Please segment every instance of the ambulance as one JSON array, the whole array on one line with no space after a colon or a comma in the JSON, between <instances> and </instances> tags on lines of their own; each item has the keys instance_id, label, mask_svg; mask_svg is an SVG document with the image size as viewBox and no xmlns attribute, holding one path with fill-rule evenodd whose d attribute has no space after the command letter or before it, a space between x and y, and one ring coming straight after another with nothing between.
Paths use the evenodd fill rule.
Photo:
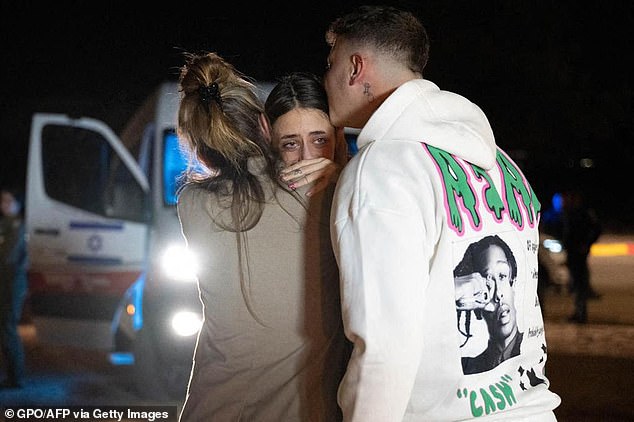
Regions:
<instances>
[{"instance_id":1,"label":"ambulance","mask_svg":"<svg viewBox=\"0 0 634 422\"><path fill-rule=\"evenodd\" d=\"M186 162L179 148L175 129L179 99L176 82L168 81L159 86L131 118L119 136L104 122L89 117L36 113L32 119L27 174L26 222L29 258L30 304L38 341L106 351L112 365L129 365L138 392L142 397L158 400L184 397L197 335L201 322L201 306L194 272L196 265L185 247L176 210L176 194ZM271 82L257 84L263 100L273 87Z\"/></svg>"}]
</instances>

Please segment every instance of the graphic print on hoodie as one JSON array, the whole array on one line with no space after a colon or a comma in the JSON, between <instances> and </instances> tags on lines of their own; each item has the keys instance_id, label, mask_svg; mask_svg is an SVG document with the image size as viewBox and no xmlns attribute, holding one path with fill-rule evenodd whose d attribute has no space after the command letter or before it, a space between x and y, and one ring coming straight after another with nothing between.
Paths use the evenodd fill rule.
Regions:
<instances>
[{"instance_id":1,"label":"graphic print on hoodie","mask_svg":"<svg viewBox=\"0 0 634 422\"><path fill-rule=\"evenodd\" d=\"M534 265L538 244L517 234L536 227L541 206L532 189L514 162L499 149L496 157L501 196L490 174L483 170L439 149L423 144L424 147L435 162L444 187L446 222L457 237L466 239L453 241L454 283L457 324L456 328L460 341L462 371L466 375L477 374L493 370L503 362L522 354L522 344L527 326L530 338L543 334L543 322L529 315L539 308L539 303L530 294L538 275ZM486 405L480 409L489 414L495 407L492 403L499 400L513 406L516 402L513 386L523 391L547 382L544 373L546 345L544 340L532 362L524 360L514 366L513 374L479 393ZM483 218L492 218L499 226L498 231L484 230ZM515 300L515 291L521 289L521 297L529 300ZM473 416L483 415L474 411Z\"/></svg>"}]
</instances>

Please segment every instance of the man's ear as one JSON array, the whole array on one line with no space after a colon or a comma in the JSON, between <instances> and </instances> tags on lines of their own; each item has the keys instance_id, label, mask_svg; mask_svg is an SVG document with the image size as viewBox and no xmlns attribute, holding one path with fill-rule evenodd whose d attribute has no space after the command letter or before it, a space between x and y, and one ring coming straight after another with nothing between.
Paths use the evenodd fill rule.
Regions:
<instances>
[{"instance_id":1,"label":"man's ear","mask_svg":"<svg viewBox=\"0 0 634 422\"><path fill-rule=\"evenodd\" d=\"M363 57L359 54L355 53L350 57L351 65L350 70L349 85L353 85L361 75L365 69L365 63Z\"/></svg>"},{"instance_id":2,"label":"man's ear","mask_svg":"<svg viewBox=\"0 0 634 422\"><path fill-rule=\"evenodd\" d=\"M271 132L270 125L268 119L264 113L260 113L259 118L260 125L263 133L268 142L271 143Z\"/></svg>"}]
</instances>

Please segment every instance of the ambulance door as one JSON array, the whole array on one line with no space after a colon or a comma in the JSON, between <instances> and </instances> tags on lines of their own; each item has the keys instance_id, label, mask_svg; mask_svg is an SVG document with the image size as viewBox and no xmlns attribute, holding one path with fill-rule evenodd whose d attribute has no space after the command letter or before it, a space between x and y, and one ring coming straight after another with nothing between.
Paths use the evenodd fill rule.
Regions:
<instances>
[{"instance_id":1,"label":"ambulance door","mask_svg":"<svg viewBox=\"0 0 634 422\"><path fill-rule=\"evenodd\" d=\"M27 178L26 220L29 260L30 303L39 341L108 349L112 343L110 325L117 305L129 286L140 277L145 269L150 216L148 180L130 153L105 123L89 118L73 118L57 114L34 114L32 121Z\"/></svg>"}]
</instances>

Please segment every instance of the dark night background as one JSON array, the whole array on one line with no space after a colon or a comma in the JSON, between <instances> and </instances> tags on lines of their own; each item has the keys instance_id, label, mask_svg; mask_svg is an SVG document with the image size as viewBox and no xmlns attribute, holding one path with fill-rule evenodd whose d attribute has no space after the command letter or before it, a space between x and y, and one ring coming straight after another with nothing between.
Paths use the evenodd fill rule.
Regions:
<instances>
[{"instance_id":1,"label":"dark night background","mask_svg":"<svg viewBox=\"0 0 634 422\"><path fill-rule=\"evenodd\" d=\"M633 2L627 1L554 2L472 1L384 1L413 11L423 20L431 39L431 54L425 77L444 89L464 95L483 109L491 122L498 144L512 155L524 170L545 208L549 205L551 193L569 183L581 185L610 230L634 229L634 204L631 173L633 157L632 76ZM0 7L2 53L0 178L5 181L24 184L30 120L34 111L50 111L99 118L118 131L126 119L163 79L175 79L185 51L210 50L221 54L243 72L259 80L272 80L286 72L301 70L322 74L327 50L323 35L332 18L363 1L270 2L254 6L238 1L229 2L177 3L161 6L151 3L70 1L50 2L3 2ZM580 168L581 158L593 158L594 168Z\"/></svg>"}]
</instances>

